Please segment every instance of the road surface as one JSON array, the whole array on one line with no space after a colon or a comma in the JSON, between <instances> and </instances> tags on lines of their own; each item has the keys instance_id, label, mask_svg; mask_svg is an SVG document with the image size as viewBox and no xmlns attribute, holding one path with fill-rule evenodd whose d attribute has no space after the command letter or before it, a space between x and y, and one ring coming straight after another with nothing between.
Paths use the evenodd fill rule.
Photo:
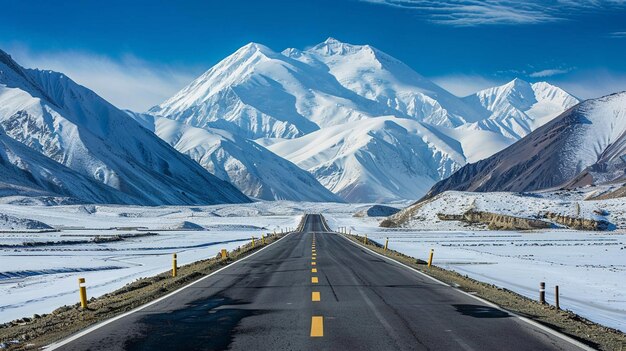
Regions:
<instances>
[{"instance_id":1,"label":"road surface","mask_svg":"<svg viewBox=\"0 0 626 351\"><path fill-rule=\"evenodd\" d=\"M577 346L547 331L485 304L470 296L366 250L330 231L321 215L307 215L301 232L291 234L251 256L169 297L136 312L125 316L87 333L77 335L54 346L61 350L220 350L224 349L247 350L581 350Z\"/></svg>"}]
</instances>

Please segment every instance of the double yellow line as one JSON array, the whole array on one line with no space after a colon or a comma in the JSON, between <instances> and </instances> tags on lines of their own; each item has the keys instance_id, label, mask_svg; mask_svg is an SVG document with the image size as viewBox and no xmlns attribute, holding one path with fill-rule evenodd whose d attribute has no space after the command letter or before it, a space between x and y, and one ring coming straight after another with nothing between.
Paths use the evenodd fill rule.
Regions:
<instances>
[{"instance_id":1,"label":"double yellow line","mask_svg":"<svg viewBox=\"0 0 626 351\"><path fill-rule=\"evenodd\" d=\"M313 316L312 315L310 337L323 337L324 332L323 323L323 316ZM317 255L315 243L315 234L313 234L312 244L312 248L311 273L318 273L317 265L316 258L317 260ZM312 291L311 298L312 302L321 302L321 295L319 291ZM318 284L319 280L318 276L312 274L311 279L311 284Z\"/></svg>"}]
</instances>

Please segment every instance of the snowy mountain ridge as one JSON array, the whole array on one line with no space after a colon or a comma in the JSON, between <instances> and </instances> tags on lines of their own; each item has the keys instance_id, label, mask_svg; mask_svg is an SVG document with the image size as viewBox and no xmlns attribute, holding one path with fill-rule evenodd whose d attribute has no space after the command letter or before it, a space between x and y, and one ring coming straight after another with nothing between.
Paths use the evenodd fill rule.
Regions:
<instances>
[{"instance_id":1,"label":"snowy mountain ridge","mask_svg":"<svg viewBox=\"0 0 626 351\"><path fill-rule=\"evenodd\" d=\"M247 196L263 200L317 201L330 202L342 202L341 198L335 195L323 186L309 173L290 162L276 155L264 147L252 141L222 130L211 128L199 128L184 124L180 122L162 117L157 117L147 114L127 112L143 126L150 130L180 152L188 156L217 177L234 185Z\"/></svg>"},{"instance_id":2,"label":"snowy mountain ridge","mask_svg":"<svg viewBox=\"0 0 626 351\"><path fill-rule=\"evenodd\" d=\"M250 200L230 185L216 178L192 161L182 155L93 92L60 73L21 68L8 54L0 51L0 126L9 140L3 143L6 147L4 160L9 161L11 167L19 169L35 188L46 191L49 195L70 196L79 201L151 205L176 204L197 204L245 202ZM13 191L16 180L2 174L3 189Z\"/></svg>"},{"instance_id":3,"label":"snowy mountain ridge","mask_svg":"<svg viewBox=\"0 0 626 351\"><path fill-rule=\"evenodd\" d=\"M291 48L276 52L258 43L247 44L211 68L171 98L149 110L149 114L174 120L196 128L226 131L237 137L256 140L267 148L313 174L320 183L349 201L366 201L374 199L389 201L420 197L431 185L467 163L488 157L511 144L576 103L577 99L564 91L547 83L528 83L517 79L500 87L491 88L465 98L456 97L410 68L399 60L369 45L353 45L331 38L306 50ZM384 158L392 154L400 158L393 177L385 170L372 171ZM399 143L398 128L409 131L409 149ZM439 137L434 145L423 139L418 129ZM303 148L309 149L310 158L303 160L299 151ZM325 138L336 140L337 145L328 145ZM349 136L342 134L343 129L354 134ZM369 189L365 191L350 191L346 189Z\"/></svg>"},{"instance_id":4,"label":"snowy mountain ridge","mask_svg":"<svg viewBox=\"0 0 626 351\"><path fill-rule=\"evenodd\" d=\"M293 49L286 49L283 53L298 60L308 63L317 61L319 65L328 69L341 85L368 99L376 101L395 110L394 116L406 117L442 126L453 127L478 118L477 112L467 106L458 98L414 71L404 63L381 51L369 45L355 45L341 42L333 38L329 39L303 52Z\"/></svg>"},{"instance_id":5,"label":"snowy mountain ridge","mask_svg":"<svg viewBox=\"0 0 626 351\"><path fill-rule=\"evenodd\" d=\"M278 137L294 138L313 132L321 127L351 120L357 120L384 114L390 110L370 100L365 99L340 85L333 76L317 67L313 67L287 57L260 44L250 43L223 60L203 74L188 86L163 103L150 109L149 113L159 116L171 118L199 128L211 127L226 130L247 138Z\"/></svg>"},{"instance_id":6,"label":"snowy mountain ridge","mask_svg":"<svg viewBox=\"0 0 626 351\"><path fill-rule=\"evenodd\" d=\"M626 91L595 99L585 101L568 110L512 145L488 158L465 166L452 176L439 182L427 194L432 196L448 190L479 191L530 191L555 187L565 187L580 186L612 181L626 178Z\"/></svg>"},{"instance_id":7,"label":"snowy mountain ridge","mask_svg":"<svg viewBox=\"0 0 626 351\"><path fill-rule=\"evenodd\" d=\"M463 128L490 130L497 132L509 138L517 140L527 135L534 130L580 102L578 99L561 89L546 82L529 83L517 78L509 83L480 91L463 99L467 103L473 106L478 110L482 109L481 113L488 117L467 125Z\"/></svg>"},{"instance_id":8,"label":"snowy mountain ridge","mask_svg":"<svg viewBox=\"0 0 626 351\"><path fill-rule=\"evenodd\" d=\"M425 193L430 185L437 180L449 176L464 163L464 157L459 143L440 133L434 128L413 120L387 116L325 128L302 137L275 143L267 148L312 173L323 185L349 202L388 202L411 198L414 194Z\"/></svg>"}]
</instances>

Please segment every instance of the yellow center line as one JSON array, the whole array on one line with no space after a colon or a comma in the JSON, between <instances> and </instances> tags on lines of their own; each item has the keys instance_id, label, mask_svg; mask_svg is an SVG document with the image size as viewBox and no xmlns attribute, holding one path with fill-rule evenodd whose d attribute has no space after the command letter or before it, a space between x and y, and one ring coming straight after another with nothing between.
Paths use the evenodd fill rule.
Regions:
<instances>
[{"instance_id":1,"label":"yellow center line","mask_svg":"<svg viewBox=\"0 0 626 351\"><path fill-rule=\"evenodd\" d=\"M312 260L316 260L316 257L314 256L312 256Z\"/></svg>"},{"instance_id":2,"label":"yellow center line","mask_svg":"<svg viewBox=\"0 0 626 351\"><path fill-rule=\"evenodd\" d=\"M312 253L312 256L316 256L316 253Z\"/></svg>"},{"instance_id":3,"label":"yellow center line","mask_svg":"<svg viewBox=\"0 0 626 351\"><path fill-rule=\"evenodd\" d=\"M311 283L316 284L317 284L319 280L318 281L318 277L311 277Z\"/></svg>"},{"instance_id":4,"label":"yellow center line","mask_svg":"<svg viewBox=\"0 0 626 351\"><path fill-rule=\"evenodd\" d=\"M316 264L316 262L311 262L311 265L315 266Z\"/></svg>"},{"instance_id":5,"label":"yellow center line","mask_svg":"<svg viewBox=\"0 0 626 351\"><path fill-rule=\"evenodd\" d=\"M312 316L311 329L310 337L323 337L323 316Z\"/></svg>"},{"instance_id":6,"label":"yellow center line","mask_svg":"<svg viewBox=\"0 0 626 351\"><path fill-rule=\"evenodd\" d=\"M313 273L317 273L317 268L312 268L311 271Z\"/></svg>"},{"instance_id":7,"label":"yellow center line","mask_svg":"<svg viewBox=\"0 0 626 351\"><path fill-rule=\"evenodd\" d=\"M319 302L321 299L320 292L313 291L312 294L312 301L315 302Z\"/></svg>"}]
</instances>

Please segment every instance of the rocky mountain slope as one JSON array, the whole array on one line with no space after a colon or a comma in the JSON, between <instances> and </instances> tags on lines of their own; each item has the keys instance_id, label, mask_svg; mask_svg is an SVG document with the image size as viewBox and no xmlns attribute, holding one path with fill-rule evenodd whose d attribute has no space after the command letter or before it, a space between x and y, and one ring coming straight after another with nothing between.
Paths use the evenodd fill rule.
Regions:
<instances>
[{"instance_id":1,"label":"rocky mountain slope","mask_svg":"<svg viewBox=\"0 0 626 351\"><path fill-rule=\"evenodd\" d=\"M596 99L588 100L572 108L502 151L486 159L465 166L450 177L437 183L429 192L427 196L432 196L448 190L486 191L526 191L563 186L581 185L623 179L626 166L626 91Z\"/></svg>"}]
</instances>

